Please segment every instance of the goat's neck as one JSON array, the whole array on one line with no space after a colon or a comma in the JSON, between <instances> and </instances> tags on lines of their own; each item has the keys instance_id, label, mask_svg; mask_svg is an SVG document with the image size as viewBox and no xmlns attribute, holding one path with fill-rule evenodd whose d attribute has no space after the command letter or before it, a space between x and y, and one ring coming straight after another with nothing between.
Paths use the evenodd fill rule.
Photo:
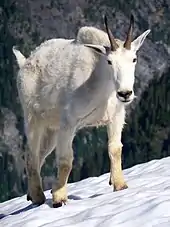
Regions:
<instances>
[{"instance_id":1,"label":"goat's neck","mask_svg":"<svg viewBox=\"0 0 170 227\"><path fill-rule=\"evenodd\" d=\"M111 94L115 89L115 86L113 78L113 71L107 63L105 59L101 58L99 62L97 63L95 68L91 76L87 82L84 84L89 88L90 92L90 94L95 100L95 96L98 100L102 101L107 100Z\"/></svg>"},{"instance_id":2,"label":"goat's neck","mask_svg":"<svg viewBox=\"0 0 170 227\"><path fill-rule=\"evenodd\" d=\"M73 98L72 109L74 109L75 114L81 117L90 113L98 109L100 109L100 113L104 113L109 98L113 93L115 89L115 87L113 79L113 73L107 64L107 62L98 62L90 77L82 86L77 89L75 93ZM103 59L102 59L100 60L107 61Z\"/></svg>"}]
</instances>

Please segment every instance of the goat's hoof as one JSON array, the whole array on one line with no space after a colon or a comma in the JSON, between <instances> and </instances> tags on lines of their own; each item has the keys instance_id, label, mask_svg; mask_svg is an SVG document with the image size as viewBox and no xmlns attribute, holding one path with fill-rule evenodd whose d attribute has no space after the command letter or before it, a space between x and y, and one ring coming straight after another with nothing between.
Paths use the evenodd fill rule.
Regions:
<instances>
[{"instance_id":1,"label":"goat's hoof","mask_svg":"<svg viewBox=\"0 0 170 227\"><path fill-rule=\"evenodd\" d=\"M112 185L111 178L109 181L109 185L111 186Z\"/></svg>"},{"instance_id":2,"label":"goat's hoof","mask_svg":"<svg viewBox=\"0 0 170 227\"><path fill-rule=\"evenodd\" d=\"M62 206L62 205L66 205L66 201L64 200L60 202L53 203L53 208L58 208Z\"/></svg>"},{"instance_id":3,"label":"goat's hoof","mask_svg":"<svg viewBox=\"0 0 170 227\"><path fill-rule=\"evenodd\" d=\"M122 184L124 185L115 186L114 184L114 191L118 191L123 190L128 188L127 184Z\"/></svg>"},{"instance_id":4,"label":"goat's hoof","mask_svg":"<svg viewBox=\"0 0 170 227\"><path fill-rule=\"evenodd\" d=\"M32 197L28 194L27 195L27 201L32 201Z\"/></svg>"},{"instance_id":5,"label":"goat's hoof","mask_svg":"<svg viewBox=\"0 0 170 227\"><path fill-rule=\"evenodd\" d=\"M32 200L32 202L34 205L38 205L39 206L45 203L46 199L44 195L44 198L39 198L35 200Z\"/></svg>"},{"instance_id":6,"label":"goat's hoof","mask_svg":"<svg viewBox=\"0 0 170 227\"><path fill-rule=\"evenodd\" d=\"M62 206L62 202L57 202L59 203L54 203L53 206L53 208L58 208Z\"/></svg>"},{"instance_id":7,"label":"goat's hoof","mask_svg":"<svg viewBox=\"0 0 170 227\"><path fill-rule=\"evenodd\" d=\"M46 199L46 198L43 192L38 193L35 197L35 198L31 196L30 195L28 192L27 197L27 201L33 201L31 202L35 205L41 205L45 203Z\"/></svg>"}]
</instances>

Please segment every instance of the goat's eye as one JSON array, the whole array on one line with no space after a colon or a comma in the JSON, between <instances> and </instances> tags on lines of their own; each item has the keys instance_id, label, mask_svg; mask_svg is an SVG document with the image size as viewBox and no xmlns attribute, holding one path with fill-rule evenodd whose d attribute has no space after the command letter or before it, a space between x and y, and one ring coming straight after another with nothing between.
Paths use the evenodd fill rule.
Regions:
<instances>
[{"instance_id":1,"label":"goat's eye","mask_svg":"<svg viewBox=\"0 0 170 227\"><path fill-rule=\"evenodd\" d=\"M137 58L134 58L133 61L134 64L137 60Z\"/></svg>"},{"instance_id":2,"label":"goat's eye","mask_svg":"<svg viewBox=\"0 0 170 227\"><path fill-rule=\"evenodd\" d=\"M108 64L111 65L112 65L112 63L109 59L108 61Z\"/></svg>"}]
</instances>

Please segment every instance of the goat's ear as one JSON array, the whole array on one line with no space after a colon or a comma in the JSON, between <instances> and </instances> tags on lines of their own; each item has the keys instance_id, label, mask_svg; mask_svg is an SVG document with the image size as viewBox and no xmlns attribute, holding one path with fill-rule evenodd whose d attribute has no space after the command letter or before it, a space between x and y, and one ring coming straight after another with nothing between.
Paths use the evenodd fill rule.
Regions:
<instances>
[{"instance_id":1,"label":"goat's ear","mask_svg":"<svg viewBox=\"0 0 170 227\"><path fill-rule=\"evenodd\" d=\"M147 30L133 41L131 44L131 49L136 52L137 51L139 50L143 43L146 37L150 32L152 30L148 29L150 30Z\"/></svg>"},{"instance_id":2,"label":"goat's ear","mask_svg":"<svg viewBox=\"0 0 170 227\"><path fill-rule=\"evenodd\" d=\"M93 50L99 54L104 55L105 55L109 52L107 51L110 51L110 47L98 45L86 44L83 45L85 46L92 49Z\"/></svg>"}]
</instances>

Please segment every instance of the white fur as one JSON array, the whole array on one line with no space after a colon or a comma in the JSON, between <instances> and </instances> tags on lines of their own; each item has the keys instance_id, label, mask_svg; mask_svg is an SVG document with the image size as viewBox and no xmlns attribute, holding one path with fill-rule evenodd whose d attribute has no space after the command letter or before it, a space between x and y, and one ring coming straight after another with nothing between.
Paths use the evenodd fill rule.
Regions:
<instances>
[{"instance_id":1,"label":"white fur","mask_svg":"<svg viewBox=\"0 0 170 227\"><path fill-rule=\"evenodd\" d=\"M29 58L23 61L23 55L18 51L14 51L20 67L17 80L18 90L24 113L24 117L27 133L28 143L30 148L27 165L29 194L34 202L41 203L45 200L41 189L40 170L46 156L55 148L58 168L58 177L53 189L53 202L58 203L67 200L67 194L65 189L72 164L73 157L72 142L74 136L79 129L90 126L107 125L109 143L108 147L111 164L111 183L114 184L115 190L126 188L121 166L121 134L125 119L125 100L129 103L133 100L134 96L133 88L135 76L135 64L133 61L138 50L149 32L149 30L145 32L134 41L133 41L131 50L126 50L123 46L123 41L117 40L119 47L114 53L109 51L103 46L110 46L108 37L106 33L98 29L91 27L84 27L79 30L76 40L56 39L47 41L42 44L32 52ZM117 94L122 92L133 91L127 100ZM35 192L38 187L41 193ZM113 65L108 64L109 60Z\"/></svg>"},{"instance_id":2,"label":"white fur","mask_svg":"<svg viewBox=\"0 0 170 227\"><path fill-rule=\"evenodd\" d=\"M13 54L14 52L15 56L17 56L17 60L19 67L19 68L23 68L22 67L25 63L26 59L24 55L18 50L17 50L15 46L13 46L12 51L13 49Z\"/></svg>"}]
</instances>

